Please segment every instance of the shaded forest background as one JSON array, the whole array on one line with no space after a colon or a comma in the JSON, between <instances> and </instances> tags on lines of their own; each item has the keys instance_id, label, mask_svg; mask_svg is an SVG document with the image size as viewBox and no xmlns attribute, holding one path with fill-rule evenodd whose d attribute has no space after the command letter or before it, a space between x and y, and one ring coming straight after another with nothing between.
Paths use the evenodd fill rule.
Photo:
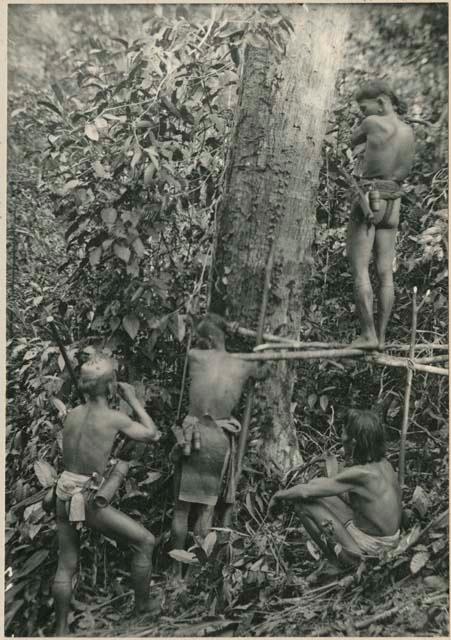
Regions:
<instances>
[{"instance_id":1,"label":"shaded forest background","mask_svg":"<svg viewBox=\"0 0 451 640\"><path fill-rule=\"evenodd\" d=\"M79 350L88 344L112 351L120 363L120 375L133 382L164 435L159 448L137 447L131 472L120 496L120 508L143 522L158 538L154 581L164 616L143 635L202 635L229 631L239 635L359 635L358 621L384 603L392 618L367 625L363 635L447 634L448 535L443 526L432 529L394 561L363 565L356 574L313 589L306 579L317 565L317 550L306 542L292 514L267 518L267 504L276 487L325 471L321 457L338 450L338 432L346 407L378 405L387 426L390 460L397 465L406 371L356 362L300 362L292 409L297 422L299 448L307 467L287 475L270 473L259 453L262 442L257 419L253 421L232 536L225 546L192 565L188 591L168 593L163 587L172 504L169 430L177 412L187 337L185 313L205 311L216 217L235 107L243 45L270 37L270 45L281 51L289 32L290 7L94 7L21 5L8 8L8 364L6 444L6 566L13 570L6 597L6 633L24 636L51 633L50 582L56 567L55 523L36 500L61 469L61 418L76 399L45 319L53 316L76 367ZM448 131L447 4L353 7L355 27L349 38L346 62L337 79L336 100L325 141L316 212L317 223L300 340L350 342L356 331L351 279L345 255L345 226L349 210L337 167L351 168L355 160L348 142L358 114L350 97L361 79L384 76L407 103L417 142L417 152L398 235L396 271L397 300L387 340L409 344L412 289L416 285L420 300L429 292L418 319L417 341L425 345L421 356L434 355L430 343L448 343ZM412 392L404 498L411 530L421 530L448 506L448 378L416 372ZM112 635L137 631L124 622L130 600L126 560L112 542L86 531L82 539L81 569L72 623L77 633ZM231 350L251 350L253 344L232 338Z\"/></svg>"}]
</instances>

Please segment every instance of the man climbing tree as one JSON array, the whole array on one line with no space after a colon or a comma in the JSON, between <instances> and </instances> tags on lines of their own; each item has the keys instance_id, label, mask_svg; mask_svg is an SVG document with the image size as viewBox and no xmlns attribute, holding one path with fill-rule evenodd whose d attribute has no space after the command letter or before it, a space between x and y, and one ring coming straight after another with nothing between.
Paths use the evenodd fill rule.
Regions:
<instances>
[{"instance_id":1,"label":"man climbing tree","mask_svg":"<svg viewBox=\"0 0 451 640\"><path fill-rule=\"evenodd\" d=\"M293 11L293 34L288 42L286 53L280 60L267 43L261 46L249 45L245 53L236 125L229 158L223 198L217 221L217 242L211 284L211 310L251 328L257 325L263 301L267 302L265 326L286 336L297 337L301 326L303 290L311 261L310 250L313 234L316 188L321 160L321 145L326 130L327 116L334 92L335 78L341 62L348 21L347 8L318 7ZM295 376L294 369L285 363L278 363L275 373L261 391L266 399L258 418L259 426L264 433L263 456L269 465L284 471L301 460L291 413L291 399Z\"/></svg>"}]
</instances>

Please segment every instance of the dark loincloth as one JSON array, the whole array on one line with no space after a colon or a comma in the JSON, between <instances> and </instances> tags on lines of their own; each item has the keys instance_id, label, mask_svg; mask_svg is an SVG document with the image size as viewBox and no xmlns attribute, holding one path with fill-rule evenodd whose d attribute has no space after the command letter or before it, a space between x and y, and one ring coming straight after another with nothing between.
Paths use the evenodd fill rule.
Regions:
<instances>
[{"instance_id":1,"label":"dark loincloth","mask_svg":"<svg viewBox=\"0 0 451 640\"><path fill-rule=\"evenodd\" d=\"M200 419L188 415L183 422L182 429L187 434L185 439L190 440L193 429L199 430L200 436L200 450L191 450L190 456L181 456L181 473L178 499L187 502L212 506L216 505L218 499L221 495L226 502L233 503L235 491L235 455L236 435L241 429L239 422L233 418L218 420L214 420L209 416L204 416Z\"/></svg>"},{"instance_id":2,"label":"dark loincloth","mask_svg":"<svg viewBox=\"0 0 451 640\"><path fill-rule=\"evenodd\" d=\"M392 216L395 202L399 200L404 193L397 181L375 178L358 178L357 183L363 193L367 195L370 190L375 190L379 191L380 199L387 203L386 207L372 213L372 219L371 223L377 228L397 228L400 216ZM353 219L358 222L368 222L362 211L362 205L360 196L353 187L348 193L353 205Z\"/></svg>"}]
</instances>

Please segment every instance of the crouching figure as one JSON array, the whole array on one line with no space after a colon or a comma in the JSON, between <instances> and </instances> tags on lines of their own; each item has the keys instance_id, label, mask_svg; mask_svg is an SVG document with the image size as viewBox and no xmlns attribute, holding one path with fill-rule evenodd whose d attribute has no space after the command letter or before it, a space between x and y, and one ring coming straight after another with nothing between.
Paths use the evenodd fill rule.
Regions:
<instances>
[{"instance_id":1,"label":"crouching figure","mask_svg":"<svg viewBox=\"0 0 451 640\"><path fill-rule=\"evenodd\" d=\"M395 548L399 542L402 511L400 487L394 469L385 456L385 437L384 426L375 412L368 410L350 410L347 423L342 429L342 439L346 459L352 462L334 477L321 477L276 493L272 499L272 505L280 501L292 501L298 515L307 531L329 559L336 559L335 551L325 541L323 526L326 522L331 524L335 544L339 544L339 557L346 562L352 562L363 556L378 556L382 551Z\"/></svg>"}]
</instances>

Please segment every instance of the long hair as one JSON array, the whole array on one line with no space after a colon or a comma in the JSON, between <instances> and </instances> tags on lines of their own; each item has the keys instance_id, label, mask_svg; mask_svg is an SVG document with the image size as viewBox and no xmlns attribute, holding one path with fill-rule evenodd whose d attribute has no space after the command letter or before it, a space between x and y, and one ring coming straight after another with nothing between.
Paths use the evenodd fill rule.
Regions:
<instances>
[{"instance_id":1,"label":"long hair","mask_svg":"<svg viewBox=\"0 0 451 640\"><path fill-rule=\"evenodd\" d=\"M362 84L355 94L355 99L358 101L366 99L375 99L382 95L389 97L396 112L400 115L407 113L407 104L397 96L390 87L387 82L380 80L372 80Z\"/></svg>"},{"instance_id":2,"label":"long hair","mask_svg":"<svg viewBox=\"0 0 451 640\"><path fill-rule=\"evenodd\" d=\"M347 432L348 437L354 440L355 444L353 452L353 458L356 463L363 464L370 462L376 462L382 459L385 455L385 431L384 426L378 414L373 410L364 410L352 409L348 411Z\"/></svg>"}]
</instances>

